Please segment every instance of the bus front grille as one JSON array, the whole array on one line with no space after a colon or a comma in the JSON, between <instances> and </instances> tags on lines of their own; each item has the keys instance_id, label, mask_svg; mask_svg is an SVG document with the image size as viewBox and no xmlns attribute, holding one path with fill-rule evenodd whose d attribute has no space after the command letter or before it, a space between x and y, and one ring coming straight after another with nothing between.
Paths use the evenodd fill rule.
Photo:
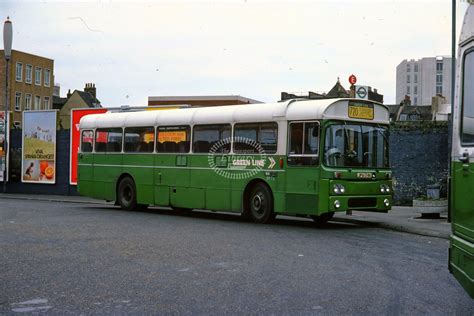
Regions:
<instances>
[{"instance_id":1,"label":"bus front grille","mask_svg":"<svg viewBox=\"0 0 474 316\"><path fill-rule=\"evenodd\" d=\"M348 203L349 208L357 208L372 207L376 207L377 200L375 199L377 198L370 198L366 197L368 198L349 198Z\"/></svg>"}]
</instances>

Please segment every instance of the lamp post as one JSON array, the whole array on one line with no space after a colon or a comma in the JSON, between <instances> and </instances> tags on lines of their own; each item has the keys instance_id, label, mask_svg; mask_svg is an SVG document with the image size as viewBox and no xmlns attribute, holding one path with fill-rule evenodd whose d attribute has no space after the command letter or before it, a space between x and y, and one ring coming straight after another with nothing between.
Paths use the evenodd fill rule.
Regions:
<instances>
[{"instance_id":1,"label":"lamp post","mask_svg":"<svg viewBox=\"0 0 474 316\"><path fill-rule=\"evenodd\" d=\"M5 135L4 144L4 151L5 159L3 169L3 192L6 193L7 170L7 166L8 152L9 151L8 144L8 134L9 130L8 126L8 120L9 116L8 112L9 108L9 89L8 85L9 81L9 63L11 58L12 42L12 36L13 38L12 29L12 24L8 17L4 24L3 35L4 51L4 55L6 63L5 93L5 102L4 125L4 131Z\"/></svg>"}]
</instances>

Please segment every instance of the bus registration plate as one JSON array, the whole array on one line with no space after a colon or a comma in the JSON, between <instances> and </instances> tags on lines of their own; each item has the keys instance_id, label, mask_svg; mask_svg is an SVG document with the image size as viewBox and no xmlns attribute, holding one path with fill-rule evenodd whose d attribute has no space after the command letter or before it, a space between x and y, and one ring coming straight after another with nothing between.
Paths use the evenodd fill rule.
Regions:
<instances>
[{"instance_id":1,"label":"bus registration plate","mask_svg":"<svg viewBox=\"0 0 474 316\"><path fill-rule=\"evenodd\" d=\"M353 105L349 104L348 111L348 116L351 118L364 119L373 120L374 118L374 110L373 105L369 104L355 104Z\"/></svg>"}]
</instances>

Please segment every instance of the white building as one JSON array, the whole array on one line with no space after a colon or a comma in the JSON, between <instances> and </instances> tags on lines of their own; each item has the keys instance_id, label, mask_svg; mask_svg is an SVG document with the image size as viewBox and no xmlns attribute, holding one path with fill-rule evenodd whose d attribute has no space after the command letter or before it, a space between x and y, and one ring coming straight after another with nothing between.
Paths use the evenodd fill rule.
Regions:
<instances>
[{"instance_id":1,"label":"white building","mask_svg":"<svg viewBox=\"0 0 474 316\"><path fill-rule=\"evenodd\" d=\"M404 60L396 67L396 100L397 104L404 100L405 96L409 96L412 105L430 105L433 96L440 95L444 96L447 100L451 100L451 64L452 58L448 56L441 56L437 57L427 57L416 60Z\"/></svg>"}]
</instances>

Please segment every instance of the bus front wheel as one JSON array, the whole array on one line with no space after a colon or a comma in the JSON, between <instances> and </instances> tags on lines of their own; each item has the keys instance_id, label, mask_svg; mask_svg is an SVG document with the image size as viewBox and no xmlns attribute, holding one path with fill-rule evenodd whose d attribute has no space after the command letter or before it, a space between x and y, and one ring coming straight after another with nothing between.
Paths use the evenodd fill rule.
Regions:
<instances>
[{"instance_id":1,"label":"bus front wheel","mask_svg":"<svg viewBox=\"0 0 474 316\"><path fill-rule=\"evenodd\" d=\"M272 194L269 188L265 185L261 183L257 183L251 190L248 201L246 201L249 214L255 223L266 223L274 218L273 205L273 199Z\"/></svg>"},{"instance_id":2,"label":"bus front wheel","mask_svg":"<svg viewBox=\"0 0 474 316\"><path fill-rule=\"evenodd\" d=\"M138 209L138 206L136 196L136 189L134 181L129 177L124 177L120 182L118 188L118 201L121 208L128 211L134 210Z\"/></svg>"}]
</instances>

